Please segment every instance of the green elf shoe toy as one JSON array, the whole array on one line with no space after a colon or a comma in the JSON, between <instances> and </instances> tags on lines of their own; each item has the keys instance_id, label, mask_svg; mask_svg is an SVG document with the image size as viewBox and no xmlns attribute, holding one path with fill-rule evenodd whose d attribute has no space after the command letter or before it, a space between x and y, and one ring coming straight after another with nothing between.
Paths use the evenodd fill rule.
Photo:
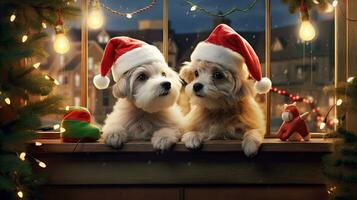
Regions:
<instances>
[{"instance_id":1,"label":"green elf shoe toy","mask_svg":"<svg viewBox=\"0 0 357 200\"><path fill-rule=\"evenodd\" d=\"M63 128L61 135L62 141L65 142L93 142L97 141L100 137L100 132L99 128L94 125L90 124L91 119L91 115L88 109L84 108L85 107L74 106L70 106L66 108L67 112L65 114L61 123L61 127Z\"/></svg>"}]
</instances>

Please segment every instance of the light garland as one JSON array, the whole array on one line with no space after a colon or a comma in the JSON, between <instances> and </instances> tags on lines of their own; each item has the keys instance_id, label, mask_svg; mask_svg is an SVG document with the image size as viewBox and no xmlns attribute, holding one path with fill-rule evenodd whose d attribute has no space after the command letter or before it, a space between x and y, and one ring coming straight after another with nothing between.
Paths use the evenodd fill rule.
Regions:
<instances>
[{"instance_id":1,"label":"light garland","mask_svg":"<svg viewBox=\"0 0 357 200\"><path fill-rule=\"evenodd\" d=\"M190 11L194 11L198 10L203 12L208 15L218 17L225 17L231 14L238 12L247 12L254 8L257 2L257 0L253 0L247 7L243 9L236 7L234 7L222 13L220 12L216 13L211 11L207 9L202 7L195 3L190 0L185 0L185 1L190 7Z\"/></svg>"},{"instance_id":2,"label":"light garland","mask_svg":"<svg viewBox=\"0 0 357 200\"><path fill-rule=\"evenodd\" d=\"M153 7L157 2L157 0L152 0L148 5L142 8L129 12L123 12L116 10L113 9L109 7L102 3L100 3L101 7L105 9L114 14L131 19L134 15L147 11Z\"/></svg>"},{"instance_id":3,"label":"light garland","mask_svg":"<svg viewBox=\"0 0 357 200\"><path fill-rule=\"evenodd\" d=\"M14 22L16 18L16 13L14 11L10 17L10 22Z\"/></svg>"}]
</instances>

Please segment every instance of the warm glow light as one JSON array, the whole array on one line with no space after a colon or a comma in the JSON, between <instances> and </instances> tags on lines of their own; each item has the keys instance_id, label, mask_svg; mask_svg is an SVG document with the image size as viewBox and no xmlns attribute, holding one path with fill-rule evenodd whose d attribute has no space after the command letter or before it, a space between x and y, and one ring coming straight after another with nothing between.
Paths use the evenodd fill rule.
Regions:
<instances>
[{"instance_id":1,"label":"warm glow light","mask_svg":"<svg viewBox=\"0 0 357 200\"><path fill-rule=\"evenodd\" d=\"M21 152L19 156L20 160L24 161L26 156L26 153L25 152Z\"/></svg>"},{"instance_id":2,"label":"warm glow light","mask_svg":"<svg viewBox=\"0 0 357 200\"><path fill-rule=\"evenodd\" d=\"M34 64L33 67L37 69L40 65L42 63L38 62Z\"/></svg>"},{"instance_id":3,"label":"warm glow light","mask_svg":"<svg viewBox=\"0 0 357 200\"><path fill-rule=\"evenodd\" d=\"M306 21L302 21L300 28L299 33L300 38L304 41L309 41L315 38L316 33L314 28L312 24L311 24L309 20L304 20Z\"/></svg>"},{"instance_id":4,"label":"warm glow light","mask_svg":"<svg viewBox=\"0 0 357 200\"><path fill-rule=\"evenodd\" d=\"M54 130L56 130L60 128L60 124L55 124L53 127Z\"/></svg>"},{"instance_id":5,"label":"warm glow light","mask_svg":"<svg viewBox=\"0 0 357 200\"><path fill-rule=\"evenodd\" d=\"M35 142L35 146L42 146L42 143L37 141Z\"/></svg>"},{"instance_id":6,"label":"warm glow light","mask_svg":"<svg viewBox=\"0 0 357 200\"><path fill-rule=\"evenodd\" d=\"M70 43L67 37L63 33L59 33L55 35L55 39L53 45L54 50L58 53L60 54L64 54L68 52L70 48Z\"/></svg>"},{"instance_id":7,"label":"warm glow light","mask_svg":"<svg viewBox=\"0 0 357 200\"><path fill-rule=\"evenodd\" d=\"M332 6L335 7L337 6L338 2L339 1L335 0L332 2Z\"/></svg>"},{"instance_id":8,"label":"warm glow light","mask_svg":"<svg viewBox=\"0 0 357 200\"><path fill-rule=\"evenodd\" d=\"M104 19L103 14L100 9L94 9L89 13L88 20L88 24L89 28L94 29L98 29L102 27L104 23Z\"/></svg>"},{"instance_id":9,"label":"warm glow light","mask_svg":"<svg viewBox=\"0 0 357 200\"><path fill-rule=\"evenodd\" d=\"M330 13L334 11L334 9L333 5L332 5L329 3L327 3L326 8L324 10L325 13Z\"/></svg>"},{"instance_id":10,"label":"warm glow light","mask_svg":"<svg viewBox=\"0 0 357 200\"><path fill-rule=\"evenodd\" d=\"M320 124L320 129L324 129L326 125L326 123L322 122Z\"/></svg>"},{"instance_id":11,"label":"warm glow light","mask_svg":"<svg viewBox=\"0 0 357 200\"><path fill-rule=\"evenodd\" d=\"M11 104L11 100L9 98L5 98L5 103L9 105Z\"/></svg>"},{"instance_id":12,"label":"warm glow light","mask_svg":"<svg viewBox=\"0 0 357 200\"><path fill-rule=\"evenodd\" d=\"M317 0L311 0L314 2L312 3L319 4L319 1Z\"/></svg>"},{"instance_id":13,"label":"warm glow light","mask_svg":"<svg viewBox=\"0 0 357 200\"><path fill-rule=\"evenodd\" d=\"M66 105L65 110L68 111L70 107L68 105L67 107Z\"/></svg>"},{"instance_id":14,"label":"warm glow light","mask_svg":"<svg viewBox=\"0 0 357 200\"><path fill-rule=\"evenodd\" d=\"M27 41L28 37L26 34L22 36L22 41L23 43Z\"/></svg>"},{"instance_id":15,"label":"warm glow light","mask_svg":"<svg viewBox=\"0 0 357 200\"><path fill-rule=\"evenodd\" d=\"M18 191L17 194L19 198L23 198L23 192L22 191Z\"/></svg>"},{"instance_id":16,"label":"warm glow light","mask_svg":"<svg viewBox=\"0 0 357 200\"><path fill-rule=\"evenodd\" d=\"M355 77L349 77L347 80L348 83L352 83Z\"/></svg>"},{"instance_id":17,"label":"warm glow light","mask_svg":"<svg viewBox=\"0 0 357 200\"><path fill-rule=\"evenodd\" d=\"M343 103L343 100L342 99L338 99L336 102L336 105L339 106Z\"/></svg>"},{"instance_id":18,"label":"warm glow light","mask_svg":"<svg viewBox=\"0 0 357 200\"><path fill-rule=\"evenodd\" d=\"M190 11L195 11L197 8L196 4L195 6L194 4L190 9Z\"/></svg>"},{"instance_id":19,"label":"warm glow light","mask_svg":"<svg viewBox=\"0 0 357 200\"><path fill-rule=\"evenodd\" d=\"M62 127L60 127L60 132L62 133L66 131L66 129Z\"/></svg>"},{"instance_id":20,"label":"warm glow light","mask_svg":"<svg viewBox=\"0 0 357 200\"><path fill-rule=\"evenodd\" d=\"M132 18L132 14L128 14L130 13L126 14L126 16L129 20L130 19Z\"/></svg>"},{"instance_id":21,"label":"warm glow light","mask_svg":"<svg viewBox=\"0 0 357 200\"><path fill-rule=\"evenodd\" d=\"M46 168L47 167L45 163L41 161L37 164L42 168Z\"/></svg>"},{"instance_id":22,"label":"warm glow light","mask_svg":"<svg viewBox=\"0 0 357 200\"><path fill-rule=\"evenodd\" d=\"M333 121L336 125L337 124L339 123L339 120L336 118L334 118Z\"/></svg>"},{"instance_id":23,"label":"warm glow light","mask_svg":"<svg viewBox=\"0 0 357 200\"><path fill-rule=\"evenodd\" d=\"M54 80L54 84L56 85L60 85L59 81L55 79Z\"/></svg>"},{"instance_id":24,"label":"warm glow light","mask_svg":"<svg viewBox=\"0 0 357 200\"><path fill-rule=\"evenodd\" d=\"M15 21L16 17L15 13L14 15L13 13L10 17L10 22L11 22Z\"/></svg>"},{"instance_id":25,"label":"warm glow light","mask_svg":"<svg viewBox=\"0 0 357 200\"><path fill-rule=\"evenodd\" d=\"M42 26L45 30L47 27L47 26L45 22L42 22Z\"/></svg>"},{"instance_id":26,"label":"warm glow light","mask_svg":"<svg viewBox=\"0 0 357 200\"><path fill-rule=\"evenodd\" d=\"M50 77L47 75L45 75L45 79L50 80Z\"/></svg>"}]
</instances>

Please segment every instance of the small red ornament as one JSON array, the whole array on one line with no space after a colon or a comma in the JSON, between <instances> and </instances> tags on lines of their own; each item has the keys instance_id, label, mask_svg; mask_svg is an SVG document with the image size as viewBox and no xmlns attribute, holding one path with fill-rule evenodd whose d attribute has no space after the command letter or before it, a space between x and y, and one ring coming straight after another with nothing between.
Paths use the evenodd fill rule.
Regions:
<instances>
[{"instance_id":1,"label":"small red ornament","mask_svg":"<svg viewBox=\"0 0 357 200\"><path fill-rule=\"evenodd\" d=\"M311 136L310 135L306 124L304 120L308 115L309 113L307 112L301 115L300 115L296 105L296 101L292 104L288 104L290 105L285 104L284 107L284 111L282 115L282 118L284 121L279 129L277 133L278 137L283 141L289 140L292 141L300 141L303 139L306 141L310 140Z\"/></svg>"}]
</instances>

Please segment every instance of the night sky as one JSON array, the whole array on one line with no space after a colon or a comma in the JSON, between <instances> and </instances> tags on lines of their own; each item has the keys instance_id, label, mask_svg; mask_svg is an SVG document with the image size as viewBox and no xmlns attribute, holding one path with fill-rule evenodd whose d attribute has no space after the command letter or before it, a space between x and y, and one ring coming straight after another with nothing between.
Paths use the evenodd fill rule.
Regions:
<instances>
[{"instance_id":1,"label":"night sky","mask_svg":"<svg viewBox=\"0 0 357 200\"><path fill-rule=\"evenodd\" d=\"M169 0L169 19L171 24L171 28L175 30L176 33L198 32L212 29L212 17L200 11L190 12L190 6L183 0ZM162 19L162 0L158 0L154 7L150 10L134 16L132 19L129 19L115 15L103 9L106 20L104 29L108 30L130 30L137 29L138 20L143 19ZM233 13L227 17L232 21L232 27L238 31L263 31L265 22L264 12L265 8L265 0L258 0L258 1L255 7L246 13ZM272 28L289 25L297 23L298 14L291 14L289 13L286 5L281 2L281 0L271 0L272 20ZM254 0L194 0L198 5L208 9L213 12L224 11L228 10L233 7L244 8L248 6ZM129 12L136 9L141 8L150 3L150 0L101 0L102 3L114 9L124 12ZM333 17L333 14L321 14L320 11L315 20L321 20Z\"/></svg>"}]
</instances>

